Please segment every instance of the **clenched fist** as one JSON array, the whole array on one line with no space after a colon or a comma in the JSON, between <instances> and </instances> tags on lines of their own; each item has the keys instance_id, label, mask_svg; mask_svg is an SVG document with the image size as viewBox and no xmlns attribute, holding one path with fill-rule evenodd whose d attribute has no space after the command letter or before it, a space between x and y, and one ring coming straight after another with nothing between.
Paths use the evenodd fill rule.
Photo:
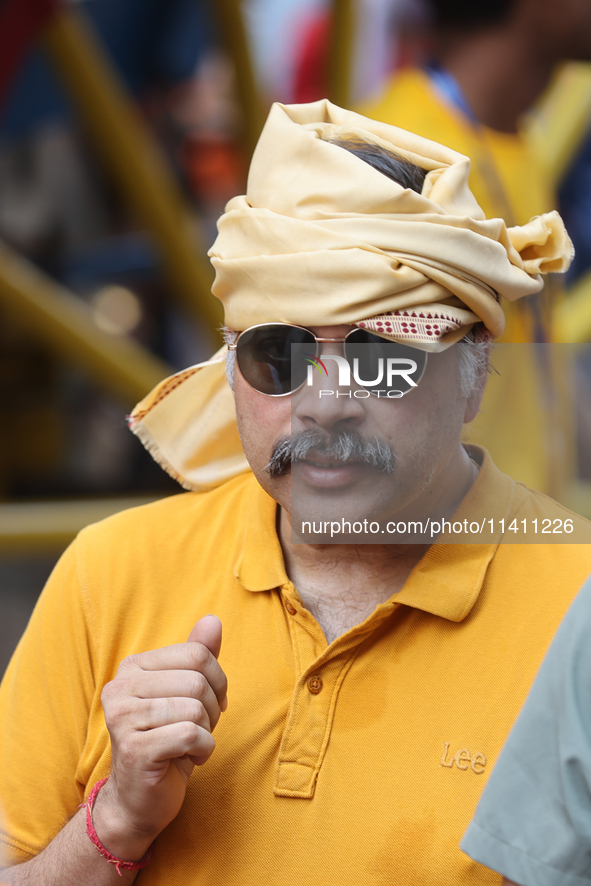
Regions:
<instances>
[{"instance_id":1,"label":"clenched fist","mask_svg":"<svg viewBox=\"0 0 591 886\"><path fill-rule=\"evenodd\" d=\"M113 855L131 860L141 857L151 842L177 815L184 799L187 783L194 765L204 764L213 752L215 744L212 734L221 714L227 707L227 679L217 660L221 645L221 623L217 617L209 615L202 618L194 627L187 642L128 657L121 662L115 679L104 686L101 697L112 746L112 775L97 797L93 815L96 830L103 844Z\"/></svg>"}]
</instances>

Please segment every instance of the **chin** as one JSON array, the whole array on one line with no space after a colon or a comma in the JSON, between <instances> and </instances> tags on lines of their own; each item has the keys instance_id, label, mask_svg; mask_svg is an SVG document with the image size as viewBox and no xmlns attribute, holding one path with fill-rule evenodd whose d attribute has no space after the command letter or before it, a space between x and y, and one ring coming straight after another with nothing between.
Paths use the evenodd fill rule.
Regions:
<instances>
[{"instance_id":1,"label":"chin","mask_svg":"<svg viewBox=\"0 0 591 886\"><path fill-rule=\"evenodd\" d=\"M392 498L370 497L365 489L361 495L359 490L328 489L323 487L304 494L300 488L292 489L291 504L292 525L306 521L324 522L345 521L352 522L367 521L381 524L389 519L392 508Z\"/></svg>"}]
</instances>

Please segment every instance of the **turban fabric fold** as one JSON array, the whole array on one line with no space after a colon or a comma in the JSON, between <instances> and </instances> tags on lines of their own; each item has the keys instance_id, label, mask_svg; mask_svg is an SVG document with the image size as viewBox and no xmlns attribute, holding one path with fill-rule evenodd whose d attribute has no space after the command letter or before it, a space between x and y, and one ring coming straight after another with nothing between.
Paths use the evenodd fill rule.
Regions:
<instances>
[{"instance_id":1,"label":"turban fabric fold","mask_svg":"<svg viewBox=\"0 0 591 886\"><path fill-rule=\"evenodd\" d=\"M558 213L552 211L521 228L507 229L502 219L486 219L468 187L470 159L426 139L338 108L325 100L306 106L273 106L253 159L246 194L230 201L218 224L218 238L209 253L217 275L212 292L224 303L227 326L237 330L272 320L307 325L363 324L389 338L432 351L441 350L463 337L475 322L482 321L494 338L503 334L504 318L500 297L513 301L542 289L541 272L565 270L573 250ZM333 141L351 141L380 146L428 171L421 194L406 189Z\"/></svg>"},{"instance_id":2,"label":"turban fabric fold","mask_svg":"<svg viewBox=\"0 0 591 886\"><path fill-rule=\"evenodd\" d=\"M217 275L212 291L224 304L226 326L240 331L259 323L283 322L306 326L354 324L384 336L429 351L442 351L462 338L477 323L482 323L494 338L504 331L503 299L514 301L542 289L541 273L566 271L572 257L572 245L558 213L552 212L535 218L523 227L507 228L502 219L486 219L468 187L470 159L443 146L387 124L367 119L324 100L306 105L274 104L252 159L246 195L231 199L218 223L218 236L209 254ZM209 489L248 468L237 433L232 394L224 376L224 350L209 361L162 382L132 413L129 424L162 465L189 489ZM334 141L371 142L428 171L420 194L401 186Z\"/></svg>"}]
</instances>

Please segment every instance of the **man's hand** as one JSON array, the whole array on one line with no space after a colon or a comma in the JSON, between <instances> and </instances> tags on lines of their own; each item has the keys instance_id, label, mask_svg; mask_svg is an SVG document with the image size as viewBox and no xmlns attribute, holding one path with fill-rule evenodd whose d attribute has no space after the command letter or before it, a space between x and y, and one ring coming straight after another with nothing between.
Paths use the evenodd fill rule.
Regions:
<instances>
[{"instance_id":1,"label":"man's hand","mask_svg":"<svg viewBox=\"0 0 591 886\"><path fill-rule=\"evenodd\" d=\"M132 861L140 860L153 840L179 812L193 766L207 762L215 746L211 733L227 703L227 680L217 661L221 644L221 622L214 616L205 616L195 626L187 642L127 658L121 663L116 678L104 687L102 700L112 744L112 775L98 794L93 811L95 829L104 847L119 858ZM77 886L81 883L91 883L95 886L132 886L138 871L123 871L122 876L96 850L86 834L86 810L81 808L43 851L31 860L2 871L2 878L11 886L55 886Z\"/></svg>"},{"instance_id":2,"label":"man's hand","mask_svg":"<svg viewBox=\"0 0 591 886\"><path fill-rule=\"evenodd\" d=\"M204 764L213 753L215 742L211 734L227 704L227 680L217 660L221 644L221 623L216 616L205 616L194 627L186 643L131 656L123 660L114 679L104 687L101 697L112 746L112 775L97 797L93 813L94 824L101 842L115 856L131 860L139 859L152 841L177 815L184 799L187 783L194 765Z\"/></svg>"}]
</instances>

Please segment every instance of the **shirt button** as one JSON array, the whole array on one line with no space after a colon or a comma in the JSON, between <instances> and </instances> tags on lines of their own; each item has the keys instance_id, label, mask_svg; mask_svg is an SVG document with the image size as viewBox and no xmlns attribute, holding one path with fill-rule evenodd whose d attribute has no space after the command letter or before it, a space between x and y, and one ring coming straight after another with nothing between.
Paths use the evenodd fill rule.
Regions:
<instances>
[{"instance_id":1,"label":"shirt button","mask_svg":"<svg viewBox=\"0 0 591 886\"><path fill-rule=\"evenodd\" d=\"M323 687L323 682L320 676L315 675L308 678L307 682L307 686L309 690L312 694L319 694Z\"/></svg>"},{"instance_id":2,"label":"shirt button","mask_svg":"<svg viewBox=\"0 0 591 886\"><path fill-rule=\"evenodd\" d=\"M292 604L288 601L286 603L286 608L287 612L291 615L295 615L296 614L296 610Z\"/></svg>"}]
</instances>

